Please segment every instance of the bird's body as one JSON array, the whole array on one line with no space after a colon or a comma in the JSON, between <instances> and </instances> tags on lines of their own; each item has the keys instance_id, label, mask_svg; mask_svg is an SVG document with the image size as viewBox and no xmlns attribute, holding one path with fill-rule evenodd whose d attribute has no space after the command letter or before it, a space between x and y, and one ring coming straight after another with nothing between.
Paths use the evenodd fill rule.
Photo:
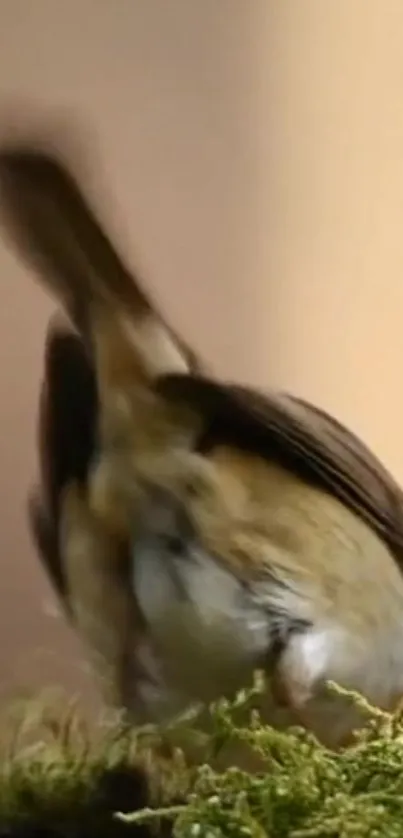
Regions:
<instances>
[{"instance_id":1,"label":"bird's body","mask_svg":"<svg viewBox=\"0 0 403 838\"><path fill-rule=\"evenodd\" d=\"M75 320L79 335L52 332L47 349L48 387L43 409L45 505L50 510L52 538L38 508L34 525L52 577L72 619L102 670L108 699L124 707L135 721L164 720L195 702L206 702L248 684L256 667L272 675L273 690L261 706L266 719L277 725L300 721L330 745L339 745L359 722L359 713L345 699L325 693L326 679L363 692L370 701L391 709L403 693L403 493L373 455L347 430L318 409L283 394L261 394L206 378L193 356L158 315L120 261L62 160L28 142L0 150L0 183L3 209L18 245ZM82 408L63 412L63 392ZM75 434L86 440L87 457L71 442Z\"/></svg>"},{"instance_id":2,"label":"bird's body","mask_svg":"<svg viewBox=\"0 0 403 838\"><path fill-rule=\"evenodd\" d=\"M146 717L158 720L184 710L189 702L208 701L235 691L251 680L254 668L274 672L280 706L262 706L268 721L303 723L317 732L321 739L331 745L348 735L357 711L345 709L330 725L326 712L320 713L316 696L325 692L325 680L334 680L349 689L362 691L373 703L386 708L393 707L403 693L403 576L388 548L373 530L337 499L314 487L308 486L284 468L232 449L218 448L207 460L194 452L178 464L179 477L172 482L176 489L171 492L164 479L159 483L153 471L151 492L141 507L141 521L133 529L131 543L133 589L147 625L148 640L139 650L144 676L135 684ZM335 698L322 699L322 706L334 714ZM181 476L186 484L180 489Z\"/></svg>"}]
</instances>

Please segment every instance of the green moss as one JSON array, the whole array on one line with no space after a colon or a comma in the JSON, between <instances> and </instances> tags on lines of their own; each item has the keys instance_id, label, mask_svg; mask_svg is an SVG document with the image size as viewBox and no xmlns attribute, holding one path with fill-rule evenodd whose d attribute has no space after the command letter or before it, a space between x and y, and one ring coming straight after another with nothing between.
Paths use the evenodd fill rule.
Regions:
<instances>
[{"instance_id":1,"label":"green moss","mask_svg":"<svg viewBox=\"0 0 403 838\"><path fill-rule=\"evenodd\" d=\"M117 721L103 719L92 729L82 720L75 703L57 702L49 705L41 698L13 705L11 716L3 726L3 743L0 773L0 836L67 836L77 838L92 835L106 838L125 835L131 830L114 816L118 808L128 811L151 802L157 804L186 795L189 772L179 753L161 753L163 742L158 733L153 731L131 731ZM142 827L141 833L149 831Z\"/></svg>"},{"instance_id":2,"label":"green moss","mask_svg":"<svg viewBox=\"0 0 403 838\"><path fill-rule=\"evenodd\" d=\"M150 730L130 731L116 724L91 737L74 707L50 719L46 713L36 720L33 740L26 745L27 715L4 758L0 774L0 835L109 836L174 833L177 838L264 838L360 838L403 838L403 719L401 711L392 716L361 704L368 717L368 726L350 747L336 754L321 746L314 737L299 729L280 732L260 724L254 705L263 683L258 679L253 689L238 696L234 703L220 701L210 709L210 734L196 733L195 719L187 718L165 733ZM259 758L261 765L256 774L237 769L219 770L220 756L227 746L238 744ZM185 742L188 755L191 747L206 764L190 765L173 743ZM154 808L140 809L147 804Z\"/></svg>"}]
</instances>

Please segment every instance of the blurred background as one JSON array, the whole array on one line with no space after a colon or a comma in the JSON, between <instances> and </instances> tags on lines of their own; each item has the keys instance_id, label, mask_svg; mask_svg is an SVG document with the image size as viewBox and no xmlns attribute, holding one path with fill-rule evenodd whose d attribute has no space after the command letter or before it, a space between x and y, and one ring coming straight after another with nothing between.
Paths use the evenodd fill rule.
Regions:
<instances>
[{"instance_id":1,"label":"blurred background","mask_svg":"<svg viewBox=\"0 0 403 838\"><path fill-rule=\"evenodd\" d=\"M0 0L0 129L30 113L38 122L55 108L83 120L95 191L99 172L102 213L111 230L115 230L131 264L138 267L169 319L220 374L257 385L286 388L320 404L358 432L403 483L403 398L401 387L403 300L403 6L399 0L340 0L336 3L310 0L71 0L68 4L48 0ZM54 306L15 257L0 242L0 570L0 697L15 687L57 683L89 696L92 690L79 643L64 624L35 557L26 525L25 500L35 474L37 405L45 329Z\"/></svg>"}]
</instances>

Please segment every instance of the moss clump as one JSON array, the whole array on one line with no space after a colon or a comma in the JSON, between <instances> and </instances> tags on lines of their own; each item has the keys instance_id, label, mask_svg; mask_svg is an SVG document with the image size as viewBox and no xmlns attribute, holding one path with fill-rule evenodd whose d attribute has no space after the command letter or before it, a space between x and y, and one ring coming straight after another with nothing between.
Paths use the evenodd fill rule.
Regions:
<instances>
[{"instance_id":1,"label":"moss clump","mask_svg":"<svg viewBox=\"0 0 403 838\"><path fill-rule=\"evenodd\" d=\"M75 703L63 700L47 702L42 696L33 700L14 703L9 717L2 726L2 751L0 759L0 838L81 838L92 836L115 838L129 834L149 834L149 828L144 826L131 830L115 816L116 810L130 811L152 803L156 805L177 799L185 800L191 775L179 752L167 748L161 736L154 730L130 730L118 719L101 718L98 725L91 726L82 719Z\"/></svg>"},{"instance_id":2,"label":"moss clump","mask_svg":"<svg viewBox=\"0 0 403 838\"><path fill-rule=\"evenodd\" d=\"M220 701L211 707L209 734L198 734L189 718L164 733L151 730L130 731L117 724L91 740L74 708L49 725L49 720L41 718L43 736L27 746L14 742L0 770L0 835L21 836L117 836L145 834L171 835L181 838L323 838L403 838L403 713L386 714L361 703L369 724L350 747L336 754L321 746L313 736L297 728L281 733L261 724L254 705L263 684L258 678L254 688L239 695L234 702ZM242 748L259 758L260 768L255 774L236 768L219 769L220 754L230 745ZM204 764L190 764L173 743L180 741L195 746Z\"/></svg>"}]
</instances>

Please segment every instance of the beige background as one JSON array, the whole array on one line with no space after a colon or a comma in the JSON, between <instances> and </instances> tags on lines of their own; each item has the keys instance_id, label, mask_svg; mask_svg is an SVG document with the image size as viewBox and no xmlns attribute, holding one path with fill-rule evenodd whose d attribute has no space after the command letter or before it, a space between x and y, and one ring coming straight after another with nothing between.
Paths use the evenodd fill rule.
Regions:
<instances>
[{"instance_id":1,"label":"beige background","mask_svg":"<svg viewBox=\"0 0 403 838\"><path fill-rule=\"evenodd\" d=\"M0 0L0 113L12 113L14 102L25 101L31 108L72 107L83 116L94 135L103 178L113 199L112 223L124 234L129 256L141 269L172 320L221 373L254 383L289 388L325 406L359 432L403 482L402 398L403 316L403 6L400 0L340 0L166 0L33 0ZM36 565L25 524L25 497L35 466L35 414L45 326L53 306L11 254L1 247L0 370L0 510L0 692L15 684L61 681L81 690L86 680L76 641L50 612L52 596Z\"/></svg>"}]
</instances>

